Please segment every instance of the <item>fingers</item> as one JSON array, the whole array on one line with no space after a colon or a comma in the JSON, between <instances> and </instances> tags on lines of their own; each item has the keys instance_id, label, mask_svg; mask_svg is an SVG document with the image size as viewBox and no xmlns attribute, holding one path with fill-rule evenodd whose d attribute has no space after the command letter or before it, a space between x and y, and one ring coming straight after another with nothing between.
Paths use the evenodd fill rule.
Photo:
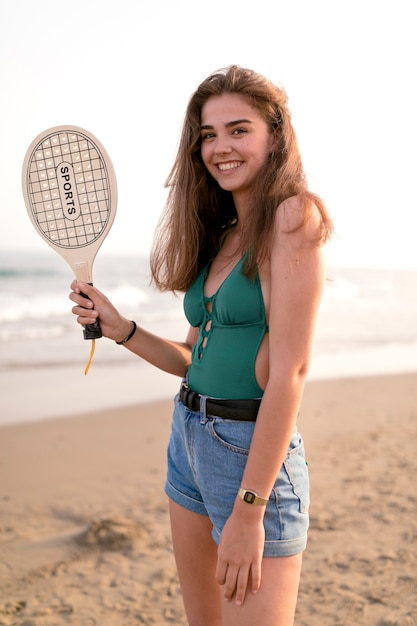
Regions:
<instances>
[{"instance_id":1,"label":"fingers","mask_svg":"<svg viewBox=\"0 0 417 626\"><path fill-rule=\"evenodd\" d=\"M85 283L74 280L71 284L71 288L72 290L68 297L76 304L72 309L73 314L77 315L77 322L83 325L94 323L100 314L94 309L94 303L92 299L90 299L89 294L96 293L98 292L91 286Z\"/></svg>"},{"instance_id":2,"label":"fingers","mask_svg":"<svg viewBox=\"0 0 417 626\"><path fill-rule=\"evenodd\" d=\"M240 606L244 604L248 584L249 572L249 567L243 567L236 571L230 570L230 578L228 575L224 588L224 597L226 601L232 601L233 597L236 605Z\"/></svg>"},{"instance_id":3,"label":"fingers","mask_svg":"<svg viewBox=\"0 0 417 626\"><path fill-rule=\"evenodd\" d=\"M99 316L98 312L95 310L90 310L82 305L77 305L72 308L72 313L77 316L77 322L84 326L95 322ZM88 303L91 304L93 303Z\"/></svg>"},{"instance_id":4,"label":"fingers","mask_svg":"<svg viewBox=\"0 0 417 626\"><path fill-rule=\"evenodd\" d=\"M83 326L94 323L99 318L102 335L111 339L118 340L126 336L126 326L131 328L131 322L122 317L118 311L104 294L95 287L84 282L74 280L71 285L72 290L69 296L70 300L76 305L72 307L72 313L77 316L77 322Z\"/></svg>"},{"instance_id":5,"label":"fingers","mask_svg":"<svg viewBox=\"0 0 417 626\"><path fill-rule=\"evenodd\" d=\"M224 585L226 581L227 567L227 562L223 561L219 557L217 563L216 575L216 579L219 585Z\"/></svg>"},{"instance_id":6,"label":"fingers","mask_svg":"<svg viewBox=\"0 0 417 626\"><path fill-rule=\"evenodd\" d=\"M70 288L74 291L72 292L79 293L77 294L83 293L87 295L91 293L98 291L91 285L87 283L74 279L71 284Z\"/></svg>"},{"instance_id":7,"label":"fingers","mask_svg":"<svg viewBox=\"0 0 417 626\"><path fill-rule=\"evenodd\" d=\"M259 590L261 583L261 562L256 562L252 565L251 572L251 593L256 594Z\"/></svg>"},{"instance_id":8,"label":"fingers","mask_svg":"<svg viewBox=\"0 0 417 626\"><path fill-rule=\"evenodd\" d=\"M74 293L77 297L79 295L84 298L94 300L97 295L103 295L94 287L86 283L80 281L74 280L71 284L72 291L69 297L75 301L79 301L79 298L73 298L71 297Z\"/></svg>"},{"instance_id":9,"label":"fingers","mask_svg":"<svg viewBox=\"0 0 417 626\"><path fill-rule=\"evenodd\" d=\"M223 597L226 602L230 602L234 600L235 604L239 606L243 605L245 600L246 595L249 585L252 593L256 593L259 589L260 583L260 568L255 565L251 567L248 565L235 566L222 562L219 559L218 563L216 575L217 582L223 587Z\"/></svg>"}]
</instances>

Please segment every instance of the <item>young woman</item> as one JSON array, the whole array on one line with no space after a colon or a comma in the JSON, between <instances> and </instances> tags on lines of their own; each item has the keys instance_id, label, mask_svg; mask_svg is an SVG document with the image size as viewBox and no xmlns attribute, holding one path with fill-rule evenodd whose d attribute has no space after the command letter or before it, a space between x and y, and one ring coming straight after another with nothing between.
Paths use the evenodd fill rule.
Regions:
<instances>
[{"instance_id":1,"label":"young woman","mask_svg":"<svg viewBox=\"0 0 417 626\"><path fill-rule=\"evenodd\" d=\"M174 551L188 620L191 626L286 626L293 625L303 552L307 541L309 488L303 444L296 423L313 344L317 314L325 278L323 247L333 228L322 201L308 190L284 91L253 71L233 66L209 76L192 96L187 109L177 157L167 183L170 189L165 212L158 227L151 257L153 282L162 290L185 291L184 310L191 327L184 342L172 341L153 335L122 316L99 290L74 280L71 295L79 324L86 325L99 318L103 334L161 369L183 378L175 403L169 449L166 487L169 503Z\"/></svg>"}]
</instances>

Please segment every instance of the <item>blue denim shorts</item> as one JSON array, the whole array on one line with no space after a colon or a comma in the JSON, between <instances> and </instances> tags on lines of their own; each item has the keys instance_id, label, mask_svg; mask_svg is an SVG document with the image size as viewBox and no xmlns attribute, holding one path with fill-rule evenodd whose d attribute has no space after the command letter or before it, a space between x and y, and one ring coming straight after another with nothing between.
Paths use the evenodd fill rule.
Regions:
<instances>
[{"instance_id":1,"label":"blue denim shorts","mask_svg":"<svg viewBox=\"0 0 417 626\"><path fill-rule=\"evenodd\" d=\"M171 433L168 449L168 466L165 492L174 502L193 512L208 516L213 524L212 536L217 545L224 526L232 511L245 466L254 429L255 422L239 421L219 418L200 411L190 411L176 396ZM306 547L309 522L309 478L302 438L295 429L284 461L271 492L264 516L265 536L264 557L292 556L303 551Z\"/></svg>"}]
</instances>

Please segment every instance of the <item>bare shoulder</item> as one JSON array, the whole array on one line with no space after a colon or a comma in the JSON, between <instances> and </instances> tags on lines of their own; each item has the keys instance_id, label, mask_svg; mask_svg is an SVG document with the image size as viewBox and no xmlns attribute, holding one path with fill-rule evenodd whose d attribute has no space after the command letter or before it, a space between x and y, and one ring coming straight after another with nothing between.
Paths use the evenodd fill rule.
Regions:
<instances>
[{"instance_id":1,"label":"bare shoulder","mask_svg":"<svg viewBox=\"0 0 417 626\"><path fill-rule=\"evenodd\" d=\"M297 195L287 199L280 204L276 212L271 252L271 272L286 279L288 272L294 277L302 275L296 269L301 270L303 276L316 272L322 275L325 261L323 234L323 220L319 209L314 202L301 200Z\"/></svg>"},{"instance_id":2,"label":"bare shoulder","mask_svg":"<svg viewBox=\"0 0 417 626\"><path fill-rule=\"evenodd\" d=\"M321 215L319 210L315 203L311 200L302 199L298 196L292 196L283 201L278 207L276 214L275 227L276 234L291 234L299 233L304 236L316 235L321 226Z\"/></svg>"}]
</instances>

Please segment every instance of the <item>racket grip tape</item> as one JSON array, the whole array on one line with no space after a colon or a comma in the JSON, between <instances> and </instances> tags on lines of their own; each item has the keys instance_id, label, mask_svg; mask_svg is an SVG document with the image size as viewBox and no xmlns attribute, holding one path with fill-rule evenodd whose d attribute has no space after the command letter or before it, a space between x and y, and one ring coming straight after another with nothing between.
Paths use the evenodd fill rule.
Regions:
<instances>
[{"instance_id":1,"label":"racket grip tape","mask_svg":"<svg viewBox=\"0 0 417 626\"><path fill-rule=\"evenodd\" d=\"M102 333L98 318L94 323L86 325L83 330L83 335L85 340L97 339L102 337ZM82 293L80 294L87 298L89 297ZM88 283L91 285L93 283Z\"/></svg>"},{"instance_id":2,"label":"racket grip tape","mask_svg":"<svg viewBox=\"0 0 417 626\"><path fill-rule=\"evenodd\" d=\"M102 337L102 333L100 325L98 320L92 324L89 324L84 327L83 331L84 339L86 340L97 339Z\"/></svg>"}]
</instances>

